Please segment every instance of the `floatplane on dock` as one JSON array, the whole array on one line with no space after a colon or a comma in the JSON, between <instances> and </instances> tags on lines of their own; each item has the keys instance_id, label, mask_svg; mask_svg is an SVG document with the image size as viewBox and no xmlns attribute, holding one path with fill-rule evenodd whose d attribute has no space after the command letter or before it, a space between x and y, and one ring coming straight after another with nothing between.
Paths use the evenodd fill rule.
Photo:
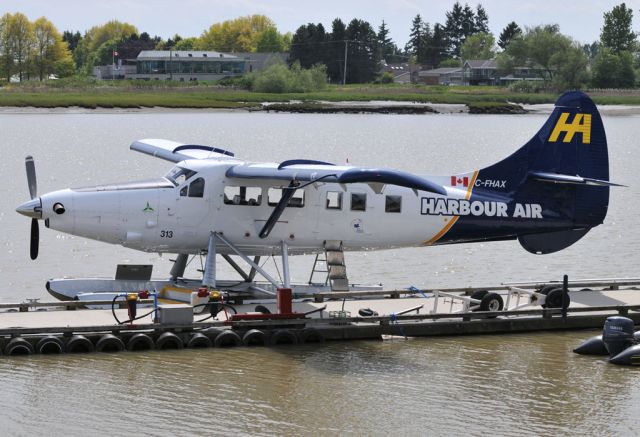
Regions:
<instances>
[{"instance_id":1,"label":"floatplane on dock","mask_svg":"<svg viewBox=\"0 0 640 437\"><path fill-rule=\"evenodd\" d=\"M135 140L130 149L175 163L166 175L157 179L60 190L38 196L33 157L25 158L31 200L17 207L19 213L31 218L31 259L38 257L39 219L49 229L147 252L177 254L169 279L152 282L149 269L143 266L125 267L115 280L83 279L50 280L48 290L58 299L73 299L88 293L104 292L108 294L146 289L168 290L169 298L185 301L173 295L203 287L272 298L277 288L294 288L294 294L306 291L356 291L347 278L343 252L517 239L526 251L537 254L553 253L571 245L604 220L607 212L610 185L606 136L602 121L594 102L582 92L570 92L560 96L549 119L528 143L500 162L475 171L439 176L420 176L393 169L357 167L299 158L278 163L258 163L241 160L228 151L210 146L184 144L160 139ZM322 270L325 281L292 286L289 274L289 255L317 254L311 277ZM186 264L191 256L204 256L203 277L194 281L183 278ZM217 254L241 274L242 282L221 280L216 273ZM268 255L281 257L282 279L276 279L261 267L260 258ZM496 293L484 293L485 307L501 306Z\"/></svg>"}]
</instances>

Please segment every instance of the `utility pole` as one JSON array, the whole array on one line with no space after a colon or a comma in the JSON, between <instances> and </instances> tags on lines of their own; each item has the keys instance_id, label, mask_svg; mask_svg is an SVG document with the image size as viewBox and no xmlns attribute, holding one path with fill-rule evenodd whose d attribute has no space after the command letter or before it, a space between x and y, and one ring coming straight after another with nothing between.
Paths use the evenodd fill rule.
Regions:
<instances>
[{"instance_id":1,"label":"utility pole","mask_svg":"<svg viewBox=\"0 0 640 437\"><path fill-rule=\"evenodd\" d=\"M172 59L172 52L173 46L171 46L170 49L169 70L170 72L170 80L173 80L173 76Z\"/></svg>"},{"instance_id":2,"label":"utility pole","mask_svg":"<svg viewBox=\"0 0 640 437\"><path fill-rule=\"evenodd\" d=\"M346 85L347 67L348 46L348 40L345 40L345 45L344 60L343 79L343 85Z\"/></svg>"}]
</instances>

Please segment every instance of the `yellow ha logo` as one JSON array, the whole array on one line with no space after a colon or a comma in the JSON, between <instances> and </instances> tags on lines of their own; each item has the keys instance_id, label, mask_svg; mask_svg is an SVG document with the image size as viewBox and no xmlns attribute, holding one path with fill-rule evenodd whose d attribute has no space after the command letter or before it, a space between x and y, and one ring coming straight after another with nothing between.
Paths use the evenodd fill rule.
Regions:
<instances>
[{"instance_id":1,"label":"yellow ha logo","mask_svg":"<svg viewBox=\"0 0 640 437\"><path fill-rule=\"evenodd\" d=\"M582 133L582 144L590 144L591 122L592 117L591 114L576 114L572 122L568 124L569 113L562 113L559 118L555 127L549 138L548 142L557 142L561 132L565 133L563 141L565 143L570 143L576 133Z\"/></svg>"}]
</instances>

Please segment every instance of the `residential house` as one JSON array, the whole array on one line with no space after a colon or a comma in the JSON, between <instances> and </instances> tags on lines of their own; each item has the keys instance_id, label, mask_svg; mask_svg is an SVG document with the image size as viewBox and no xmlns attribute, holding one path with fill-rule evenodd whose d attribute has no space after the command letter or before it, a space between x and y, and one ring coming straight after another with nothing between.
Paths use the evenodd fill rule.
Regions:
<instances>
[{"instance_id":1,"label":"residential house","mask_svg":"<svg viewBox=\"0 0 640 437\"><path fill-rule=\"evenodd\" d=\"M459 67L444 67L435 69L420 71L418 74L418 81L416 82L429 85L461 85L463 76L462 74L463 70Z\"/></svg>"},{"instance_id":2,"label":"residential house","mask_svg":"<svg viewBox=\"0 0 640 437\"><path fill-rule=\"evenodd\" d=\"M463 72L463 83L466 85L497 85L499 80L497 72L497 63L495 59L489 60L469 60L465 61L462 68Z\"/></svg>"}]
</instances>

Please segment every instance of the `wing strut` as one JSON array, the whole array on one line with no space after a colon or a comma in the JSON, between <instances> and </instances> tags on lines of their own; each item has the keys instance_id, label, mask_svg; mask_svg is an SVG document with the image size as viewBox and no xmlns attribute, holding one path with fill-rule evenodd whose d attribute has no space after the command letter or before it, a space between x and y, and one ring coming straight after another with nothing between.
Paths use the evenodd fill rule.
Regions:
<instances>
[{"instance_id":1,"label":"wing strut","mask_svg":"<svg viewBox=\"0 0 640 437\"><path fill-rule=\"evenodd\" d=\"M289 186L283 189L282 196L280 200L276 206L260 232L258 236L262 239L266 238L270 233L280 217L284 211L288 203L294 194L300 184L297 180L292 180L289 185Z\"/></svg>"}]
</instances>

